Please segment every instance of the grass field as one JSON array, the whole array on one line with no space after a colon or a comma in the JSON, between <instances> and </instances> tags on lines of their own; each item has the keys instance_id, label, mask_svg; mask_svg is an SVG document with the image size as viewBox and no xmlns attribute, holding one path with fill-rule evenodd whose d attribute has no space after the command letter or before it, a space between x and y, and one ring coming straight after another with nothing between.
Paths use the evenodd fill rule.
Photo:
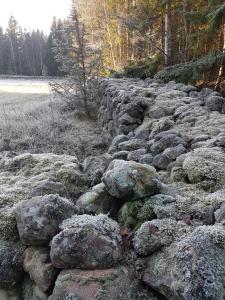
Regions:
<instances>
[{"instance_id":1,"label":"grass field","mask_svg":"<svg viewBox=\"0 0 225 300\"><path fill-rule=\"evenodd\" d=\"M0 79L0 105L15 104L33 101L34 102L46 100L48 97L50 92L48 82L47 80L37 81L39 80L29 80L25 79L21 80L17 79Z\"/></svg>"},{"instance_id":2,"label":"grass field","mask_svg":"<svg viewBox=\"0 0 225 300\"><path fill-rule=\"evenodd\" d=\"M33 152L31 153L50 152L60 154L64 153L77 156L82 159L88 155L101 153L105 150L106 144L105 142L106 138L101 135L101 131L95 122L87 119L79 119L74 111L65 111L65 104L63 100L52 96L49 89L48 80L7 79L0 79L0 151Z\"/></svg>"}]
</instances>

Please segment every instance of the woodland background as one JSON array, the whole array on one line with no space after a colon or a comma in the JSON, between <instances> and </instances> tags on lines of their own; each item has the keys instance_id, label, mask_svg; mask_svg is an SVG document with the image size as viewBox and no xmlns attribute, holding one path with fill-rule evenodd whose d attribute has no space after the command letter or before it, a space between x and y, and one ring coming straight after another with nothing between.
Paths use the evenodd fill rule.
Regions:
<instances>
[{"instance_id":1,"label":"woodland background","mask_svg":"<svg viewBox=\"0 0 225 300\"><path fill-rule=\"evenodd\" d=\"M203 85L213 84L218 87L224 79L225 25L225 2L220 0L92 0L78 0L72 2L72 7L76 9L85 32L84 39L89 48L101 51L101 67L98 74L105 76L113 75L118 76L122 75L133 77L155 77L167 81L174 79L182 82ZM66 20L58 20L54 18L49 36L39 31L28 32L22 29L12 16L9 21L8 28L4 31L0 27L0 74L30 75L42 75L57 76L65 74L56 58L59 51L59 43L67 43L67 55L76 58L72 53L73 38L65 40L65 33L73 34L73 29L69 26L73 15L73 8L70 17Z\"/></svg>"}]
</instances>

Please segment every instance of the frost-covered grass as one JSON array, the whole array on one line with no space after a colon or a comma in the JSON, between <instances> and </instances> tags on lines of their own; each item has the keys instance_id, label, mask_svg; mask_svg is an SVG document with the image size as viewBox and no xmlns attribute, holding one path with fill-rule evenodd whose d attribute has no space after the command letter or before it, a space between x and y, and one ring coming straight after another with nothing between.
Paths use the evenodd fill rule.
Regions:
<instances>
[{"instance_id":1,"label":"frost-covered grass","mask_svg":"<svg viewBox=\"0 0 225 300\"><path fill-rule=\"evenodd\" d=\"M52 152L58 154L65 154L76 155L80 158L93 154L97 154L103 150L105 142L101 135L101 131L97 126L95 122L90 120L78 118L74 112L69 112L64 110L64 104L63 100L54 98L50 95L48 80L30 80L8 79L0 79L0 151L9 150L20 152L30 152L35 153Z\"/></svg>"}]
</instances>

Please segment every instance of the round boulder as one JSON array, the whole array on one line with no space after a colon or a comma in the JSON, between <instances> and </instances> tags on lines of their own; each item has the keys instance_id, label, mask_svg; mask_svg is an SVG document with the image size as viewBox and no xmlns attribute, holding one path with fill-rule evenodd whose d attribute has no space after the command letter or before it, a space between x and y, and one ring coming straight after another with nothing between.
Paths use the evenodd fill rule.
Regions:
<instances>
[{"instance_id":1,"label":"round boulder","mask_svg":"<svg viewBox=\"0 0 225 300\"><path fill-rule=\"evenodd\" d=\"M62 198L57 195L48 195L44 197L36 197L19 203L15 210L18 231L22 242L27 245L47 245L53 237L58 233L59 229L59 224L64 220L72 216L76 211L76 209L72 202L66 199Z\"/></svg>"},{"instance_id":2,"label":"round boulder","mask_svg":"<svg viewBox=\"0 0 225 300\"><path fill-rule=\"evenodd\" d=\"M159 176L154 168L148 165L144 165L133 161L114 160L109 166L107 170L102 179L105 185L107 190L113 197L121 199L128 198L131 200L139 199L159 193L161 188L161 180Z\"/></svg>"},{"instance_id":3,"label":"round boulder","mask_svg":"<svg viewBox=\"0 0 225 300\"><path fill-rule=\"evenodd\" d=\"M120 241L121 243L120 226L106 215L101 214L97 216L83 215L75 215L70 219L64 221L61 226L62 231L52 239L50 255L52 263L56 268L70 268L93 269L107 268L117 264L121 256L121 248Z\"/></svg>"}]
</instances>

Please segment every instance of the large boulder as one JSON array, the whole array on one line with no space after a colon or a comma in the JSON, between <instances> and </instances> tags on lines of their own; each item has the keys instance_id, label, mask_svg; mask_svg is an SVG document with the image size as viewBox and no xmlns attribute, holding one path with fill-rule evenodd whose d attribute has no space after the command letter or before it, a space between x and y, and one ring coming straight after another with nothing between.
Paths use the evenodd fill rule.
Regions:
<instances>
[{"instance_id":1,"label":"large boulder","mask_svg":"<svg viewBox=\"0 0 225 300\"><path fill-rule=\"evenodd\" d=\"M215 147L213 148L200 148L196 149L192 152L186 156L183 164L183 168L188 178L191 183L197 183L208 182L212 188L217 189L224 185L225 181L225 152L221 148Z\"/></svg>"},{"instance_id":2,"label":"large boulder","mask_svg":"<svg viewBox=\"0 0 225 300\"><path fill-rule=\"evenodd\" d=\"M49 255L49 250L48 248L36 247L29 247L24 251L23 266L24 270L30 275L30 279L33 280L40 290L44 292L48 291L54 282L54 281L56 277L57 273L56 269L52 266Z\"/></svg>"},{"instance_id":3,"label":"large boulder","mask_svg":"<svg viewBox=\"0 0 225 300\"><path fill-rule=\"evenodd\" d=\"M75 215L70 219L64 221L61 226L61 232L52 239L50 255L53 265L57 268L71 268L94 269L108 268L118 263L121 257L121 238L119 225L106 215L101 214L96 216L84 215Z\"/></svg>"},{"instance_id":4,"label":"large boulder","mask_svg":"<svg viewBox=\"0 0 225 300\"><path fill-rule=\"evenodd\" d=\"M75 270L63 270L58 277L56 283L53 293L49 298L49 300L75 299L86 300L96 299L103 300L113 300L117 299L126 300L155 300L157 299L152 292L143 287L138 280L131 279L128 271L125 267L121 267L116 269L108 269L87 271L74 269Z\"/></svg>"},{"instance_id":5,"label":"large boulder","mask_svg":"<svg viewBox=\"0 0 225 300\"><path fill-rule=\"evenodd\" d=\"M169 219L163 219L161 220L154 220L147 222L143 223L139 230L135 233L134 240L134 247L137 254L144 256L150 255L163 247L170 245L173 241L191 230L186 224L176 222L175 220Z\"/></svg>"},{"instance_id":6,"label":"large boulder","mask_svg":"<svg viewBox=\"0 0 225 300\"><path fill-rule=\"evenodd\" d=\"M169 299L187 300L191 299L200 300L204 299L211 300L221 300L225 298L225 258L224 254L225 248L225 230L223 226L219 225L214 225L212 226L201 226L197 228L189 235L180 241L175 242L163 250L149 257L148 266L143 277L143 281Z\"/></svg>"},{"instance_id":7,"label":"large boulder","mask_svg":"<svg viewBox=\"0 0 225 300\"><path fill-rule=\"evenodd\" d=\"M114 160L109 166L107 170L102 179L105 185L107 190L113 197L121 199L128 198L132 200L143 198L152 195L156 194L160 191L161 187L161 180L159 176L154 168L148 165L144 165L133 161Z\"/></svg>"},{"instance_id":8,"label":"large boulder","mask_svg":"<svg viewBox=\"0 0 225 300\"><path fill-rule=\"evenodd\" d=\"M59 229L59 224L64 220L72 216L76 211L76 209L72 202L66 199L62 198L57 195L49 195L42 197L35 197L29 200L23 201L18 204L15 211L17 226L19 232L20 238L23 243L27 245L48 245L51 239L58 233Z\"/></svg>"},{"instance_id":9,"label":"large boulder","mask_svg":"<svg viewBox=\"0 0 225 300\"><path fill-rule=\"evenodd\" d=\"M20 283L23 279L23 274L24 276L22 257L24 249L21 245L17 245L9 243L4 241L0 241L0 286L1 288L5 288L7 289L15 286L15 285Z\"/></svg>"}]
</instances>

